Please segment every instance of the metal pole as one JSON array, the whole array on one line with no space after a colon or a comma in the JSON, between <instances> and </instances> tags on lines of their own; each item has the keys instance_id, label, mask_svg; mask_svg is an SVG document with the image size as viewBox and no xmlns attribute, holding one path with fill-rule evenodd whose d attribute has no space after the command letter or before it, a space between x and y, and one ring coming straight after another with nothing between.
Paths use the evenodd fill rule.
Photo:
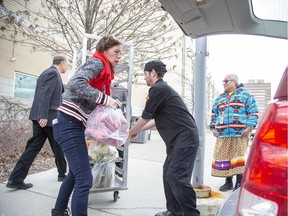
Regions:
<instances>
[{"instance_id":1,"label":"metal pole","mask_svg":"<svg viewBox=\"0 0 288 216\"><path fill-rule=\"evenodd\" d=\"M82 60L81 64L84 64L86 61L87 47L87 43L88 39L84 34L83 40L82 55Z\"/></svg>"},{"instance_id":2,"label":"metal pole","mask_svg":"<svg viewBox=\"0 0 288 216\"><path fill-rule=\"evenodd\" d=\"M181 94L182 98L185 98L185 78L186 62L186 41L185 36L183 33L182 42L182 74L181 79L182 77L181 82Z\"/></svg>"},{"instance_id":3,"label":"metal pole","mask_svg":"<svg viewBox=\"0 0 288 216\"><path fill-rule=\"evenodd\" d=\"M206 91L206 67L207 45L207 37L203 37L196 40L196 64L195 87L195 118L198 128L199 132L200 144L197 154L194 167L193 176L193 184L192 182L194 188L198 188L203 186L204 178L204 170L205 148L205 127L206 129L205 122L205 114L206 95L205 97Z\"/></svg>"}]
</instances>

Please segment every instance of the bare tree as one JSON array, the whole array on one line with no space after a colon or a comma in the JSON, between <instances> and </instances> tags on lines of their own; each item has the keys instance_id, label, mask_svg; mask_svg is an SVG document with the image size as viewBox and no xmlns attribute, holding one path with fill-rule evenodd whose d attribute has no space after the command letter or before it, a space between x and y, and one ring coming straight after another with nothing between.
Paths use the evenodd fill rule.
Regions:
<instances>
[{"instance_id":1,"label":"bare tree","mask_svg":"<svg viewBox=\"0 0 288 216\"><path fill-rule=\"evenodd\" d=\"M187 47L186 44L185 40L185 36L183 34L182 39L182 41L183 45L181 50L182 56L182 64L181 71L175 72L174 74L180 79L177 79L179 83L178 84L181 88L181 96L183 99L189 110L192 114L194 113L195 105L195 81L196 67L195 63L196 59L195 53L192 47L190 46Z\"/></svg>"},{"instance_id":2,"label":"bare tree","mask_svg":"<svg viewBox=\"0 0 288 216\"><path fill-rule=\"evenodd\" d=\"M166 12L162 10L158 1L154 0L59 0L27 0L23 1L19 0L1 0L0 5L4 11L1 17L1 38L13 41L19 43L24 43L28 44L32 47L32 51L43 51L53 53L66 53L72 58L73 51L79 49L82 44L82 38L84 33L102 35L112 35L121 40L133 43L135 48L134 63L135 67L143 67L143 61L153 58L158 58L165 59L174 58L177 54L176 49L179 38L175 37L174 30L178 28L173 20ZM96 44L96 40L90 39L87 45L87 49L93 49ZM38 4L37 8L34 4ZM15 38L15 31L17 34Z\"/></svg>"}]
</instances>

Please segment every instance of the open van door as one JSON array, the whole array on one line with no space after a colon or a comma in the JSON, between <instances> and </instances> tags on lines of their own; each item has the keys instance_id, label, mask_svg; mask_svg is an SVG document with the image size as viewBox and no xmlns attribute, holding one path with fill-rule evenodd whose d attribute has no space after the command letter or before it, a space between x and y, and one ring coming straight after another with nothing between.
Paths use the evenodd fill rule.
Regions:
<instances>
[{"instance_id":1,"label":"open van door","mask_svg":"<svg viewBox=\"0 0 288 216\"><path fill-rule=\"evenodd\" d=\"M186 35L195 39L200 37L221 34L242 34L266 36L287 39L288 30L287 32L287 1L283 0L205 0L159 0L163 9L167 11L172 16L184 33ZM275 8L281 8L280 12L278 9ZM261 20L260 16L264 17ZM257 17L255 13L255 12L257 12Z\"/></svg>"}]
</instances>

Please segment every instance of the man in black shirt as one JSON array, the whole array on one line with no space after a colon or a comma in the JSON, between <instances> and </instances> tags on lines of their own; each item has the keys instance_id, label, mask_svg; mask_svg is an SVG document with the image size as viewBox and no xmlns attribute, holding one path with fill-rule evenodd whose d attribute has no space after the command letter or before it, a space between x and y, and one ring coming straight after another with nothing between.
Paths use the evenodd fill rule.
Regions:
<instances>
[{"instance_id":1,"label":"man in black shirt","mask_svg":"<svg viewBox=\"0 0 288 216\"><path fill-rule=\"evenodd\" d=\"M139 132L147 130L156 127L161 137L164 141L166 145L166 150L167 156L163 168L163 180L167 211L158 213L154 216L197 216L201 214L196 207L196 195L191 183L191 178L197 151L199 144L199 139L198 130L194 118L189 112L184 102L178 93L163 80L164 75L167 71L164 63L158 60L154 60L145 64L144 71L144 75L147 85L150 86L149 93L146 99L146 104L141 117L133 127L129 130L129 137L134 140Z\"/></svg>"}]
</instances>

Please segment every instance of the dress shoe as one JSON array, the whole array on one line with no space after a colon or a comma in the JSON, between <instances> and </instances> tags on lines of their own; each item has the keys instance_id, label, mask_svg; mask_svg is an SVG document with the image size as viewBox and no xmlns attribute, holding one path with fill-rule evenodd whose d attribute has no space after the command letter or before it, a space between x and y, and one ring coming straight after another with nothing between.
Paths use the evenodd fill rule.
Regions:
<instances>
[{"instance_id":1,"label":"dress shoe","mask_svg":"<svg viewBox=\"0 0 288 216\"><path fill-rule=\"evenodd\" d=\"M59 175L57 181L59 182L63 182L66 177L66 175L61 176L63 175Z\"/></svg>"},{"instance_id":2,"label":"dress shoe","mask_svg":"<svg viewBox=\"0 0 288 216\"><path fill-rule=\"evenodd\" d=\"M174 214L173 214L167 210L167 211L157 213L157 214L154 215L156 216L174 216Z\"/></svg>"},{"instance_id":3,"label":"dress shoe","mask_svg":"<svg viewBox=\"0 0 288 216\"><path fill-rule=\"evenodd\" d=\"M29 183L20 182L8 181L6 185L7 188L22 189L24 189L25 190L30 188L33 187L33 184Z\"/></svg>"}]
</instances>

